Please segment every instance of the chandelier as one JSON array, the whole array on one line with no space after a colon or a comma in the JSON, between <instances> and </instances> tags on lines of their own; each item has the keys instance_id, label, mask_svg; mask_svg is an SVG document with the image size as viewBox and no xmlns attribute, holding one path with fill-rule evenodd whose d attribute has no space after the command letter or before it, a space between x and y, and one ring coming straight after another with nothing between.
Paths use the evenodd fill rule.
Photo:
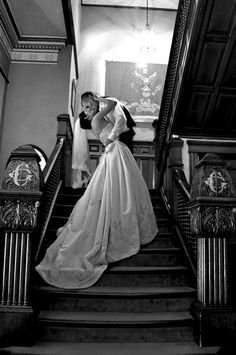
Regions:
<instances>
[{"instance_id":1,"label":"chandelier","mask_svg":"<svg viewBox=\"0 0 236 355\"><path fill-rule=\"evenodd\" d=\"M148 13L149 7L148 0L146 0L146 24L143 30L141 37L141 42L142 44L140 48L140 51L142 55L147 55L145 56L151 55L155 53L155 48L153 44L154 40L154 33L150 26L149 21Z\"/></svg>"}]
</instances>

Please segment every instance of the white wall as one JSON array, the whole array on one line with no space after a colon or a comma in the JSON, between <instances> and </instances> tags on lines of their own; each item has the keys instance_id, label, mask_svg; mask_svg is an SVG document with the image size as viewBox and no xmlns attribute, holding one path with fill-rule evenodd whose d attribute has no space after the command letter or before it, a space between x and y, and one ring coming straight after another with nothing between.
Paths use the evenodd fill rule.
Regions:
<instances>
[{"instance_id":1,"label":"white wall","mask_svg":"<svg viewBox=\"0 0 236 355\"><path fill-rule=\"evenodd\" d=\"M79 78L77 96L78 94L78 103L80 94L85 91L93 91L103 95L105 87L105 60L112 61L136 62L140 60L140 37L143 29L146 23L146 13L145 9L132 8L122 8L82 6L81 27L80 57ZM150 57L149 62L152 63L167 64L168 62L171 43L176 15L176 12L164 11L153 11L149 10L149 22L153 30L155 31L154 42L156 49L154 55ZM153 140L153 129L150 123L139 125L136 129L137 134L135 140ZM89 138L93 137L88 133ZM76 104L80 107L79 103Z\"/></svg>"},{"instance_id":2,"label":"white wall","mask_svg":"<svg viewBox=\"0 0 236 355\"><path fill-rule=\"evenodd\" d=\"M9 75L9 81L7 93L5 112L1 150L0 171L1 177L7 161L12 151L21 145L26 144L33 144L39 147L49 156L51 153L56 141L57 127L57 115L64 113L68 113L68 96L70 83L71 45L59 52L59 57L58 64L11 64Z\"/></svg>"}]
</instances>

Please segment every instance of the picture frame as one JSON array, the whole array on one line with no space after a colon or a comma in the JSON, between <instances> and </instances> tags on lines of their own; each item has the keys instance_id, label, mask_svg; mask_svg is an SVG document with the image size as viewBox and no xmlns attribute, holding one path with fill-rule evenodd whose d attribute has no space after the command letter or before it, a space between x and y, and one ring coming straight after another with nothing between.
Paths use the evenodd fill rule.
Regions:
<instances>
[{"instance_id":1,"label":"picture frame","mask_svg":"<svg viewBox=\"0 0 236 355\"><path fill-rule=\"evenodd\" d=\"M72 80L71 93L71 111L73 118L75 114L75 104L76 92L76 88L75 79Z\"/></svg>"}]
</instances>

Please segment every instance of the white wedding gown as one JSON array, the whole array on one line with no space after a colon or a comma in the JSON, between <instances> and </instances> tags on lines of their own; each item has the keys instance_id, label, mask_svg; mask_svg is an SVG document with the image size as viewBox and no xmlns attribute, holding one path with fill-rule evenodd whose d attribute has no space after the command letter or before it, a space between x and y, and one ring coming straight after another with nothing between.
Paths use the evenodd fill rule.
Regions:
<instances>
[{"instance_id":1,"label":"white wedding gown","mask_svg":"<svg viewBox=\"0 0 236 355\"><path fill-rule=\"evenodd\" d=\"M84 194L77 202L65 226L57 230L58 237L55 241L47 250L44 258L36 268L37 271L46 282L59 288L73 288L77 289L89 287L97 281L107 267L108 263L117 261L131 256L139 251L140 245L148 243L157 235L156 221L147 187L142 175L132 154L126 145L117 140L107 146L98 166ZM109 122L100 134L101 142L110 134L113 125Z\"/></svg>"}]
</instances>

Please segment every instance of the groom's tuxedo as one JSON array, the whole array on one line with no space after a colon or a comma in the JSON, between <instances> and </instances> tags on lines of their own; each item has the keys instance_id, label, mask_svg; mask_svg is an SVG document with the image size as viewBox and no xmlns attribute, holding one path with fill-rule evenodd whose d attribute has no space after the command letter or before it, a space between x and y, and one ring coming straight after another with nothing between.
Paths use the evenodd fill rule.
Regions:
<instances>
[{"instance_id":1,"label":"groom's tuxedo","mask_svg":"<svg viewBox=\"0 0 236 355\"><path fill-rule=\"evenodd\" d=\"M129 129L128 131L124 132L119 135L119 140L128 146L132 153L133 153L133 138L135 134L133 127L137 125L136 124L133 119L128 109L123 105L121 106L127 121L126 122L127 126ZM85 120L86 115L83 110L79 115L80 123L82 129L91 129L91 121L86 119Z\"/></svg>"}]
</instances>

